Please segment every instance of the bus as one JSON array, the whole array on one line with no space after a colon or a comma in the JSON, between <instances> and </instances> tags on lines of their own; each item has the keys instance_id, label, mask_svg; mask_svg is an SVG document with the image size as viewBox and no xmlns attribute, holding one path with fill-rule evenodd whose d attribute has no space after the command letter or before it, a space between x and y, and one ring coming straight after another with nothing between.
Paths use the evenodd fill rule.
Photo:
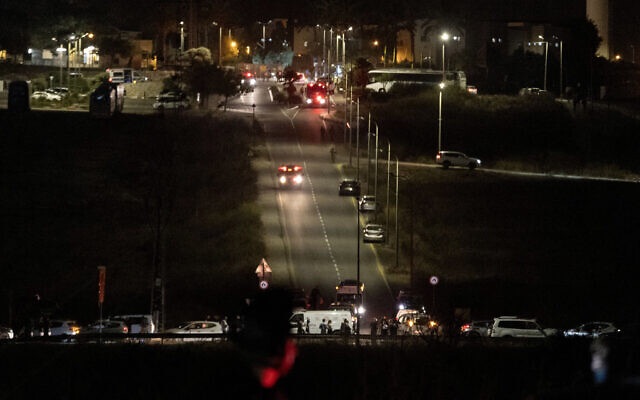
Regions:
<instances>
[{"instance_id":1,"label":"bus","mask_svg":"<svg viewBox=\"0 0 640 400\"><path fill-rule=\"evenodd\" d=\"M396 85L435 87L443 81L443 72L438 70L426 69L394 68L385 68L383 69L373 69L368 72L368 83L366 86L367 91L383 93L389 91ZM467 83L464 71L446 71L444 75L445 77L444 82L446 86L454 86L466 91Z\"/></svg>"}]
</instances>

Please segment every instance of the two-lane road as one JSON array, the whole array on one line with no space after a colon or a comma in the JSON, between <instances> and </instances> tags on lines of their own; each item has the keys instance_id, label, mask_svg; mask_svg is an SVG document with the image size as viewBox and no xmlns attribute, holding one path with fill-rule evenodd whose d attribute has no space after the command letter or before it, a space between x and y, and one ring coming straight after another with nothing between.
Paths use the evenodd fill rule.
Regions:
<instances>
[{"instance_id":1,"label":"two-lane road","mask_svg":"<svg viewBox=\"0 0 640 400\"><path fill-rule=\"evenodd\" d=\"M320 132L322 109L288 108L272 103L267 84L260 84L255 91L234 100L230 106L231 110L243 111L255 103L256 117L263 127L266 137L265 154L254 163L259 173L260 204L266 237L267 252L265 256L273 270L273 283L303 289L308 293L316 286L327 303L335 300L335 285L343 279L356 279L358 264L358 216L355 198L338 196L338 185L342 178L340 162L349 161L339 155L336 163L330 162L330 143L322 140ZM360 243L360 279L365 285L364 301L367 312L363 328L367 326L368 318L375 316L392 315L394 305L393 296L377 259L373 245ZM276 180L276 168L282 164L298 164L304 167L305 179L301 189L279 189Z\"/></svg>"}]
</instances>

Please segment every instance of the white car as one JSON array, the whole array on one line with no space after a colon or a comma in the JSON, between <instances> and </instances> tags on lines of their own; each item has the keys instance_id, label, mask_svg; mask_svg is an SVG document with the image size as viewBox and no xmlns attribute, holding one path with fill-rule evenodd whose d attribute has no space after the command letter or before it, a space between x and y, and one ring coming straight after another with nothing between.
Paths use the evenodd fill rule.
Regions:
<instances>
[{"instance_id":1,"label":"white car","mask_svg":"<svg viewBox=\"0 0 640 400\"><path fill-rule=\"evenodd\" d=\"M360 212L375 212L377 207L377 204L375 195L363 195L359 202L359 208Z\"/></svg>"},{"instance_id":2,"label":"white car","mask_svg":"<svg viewBox=\"0 0 640 400\"><path fill-rule=\"evenodd\" d=\"M365 225L363 229L363 243L381 243L385 242L385 228L381 224L370 223Z\"/></svg>"},{"instance_id":3,"label":"white car","mask_svg":"<svg viewBox=\"0 0 640 400\"><path fill-rule=\"evenodd\" d=\"M14 338L14 333L12 329L12 328L0 326L0 340L9 340Z\"/></svg>"},{"instance_id":4,"label":"white car","mask_svg":"<svg viewBox=\"0 0 640 400\"><path fill-rule=\"evenodd\" d=\"M455 151L439 151L436 156L436 164L442 165L442 167L446 169L452 166L461 167L466 167L472 170L480 166L482 161L477 158L470 157L463 153Z\"/></svg>"},{"instance_id":5,"label":"white car","mask_svg":"<svg viewBox=\"0 0 640 400\"><path fill-rule=\"evenodd\" d=\"M80 325L76 321L72 320L59 320L58 319L49 321L49 336L60 336L69 335L67 336L77 335L80 331Z\"/></svg>"},{"instance_id":6,"label":"white car","mask_svg":"<svg viewBox=\"0 0 640 400\"><path fill-rule=\"evenodd\" d=\"M149 314L131 314L129 315L118 315L111 318L111 319L124 321L129 328L129 333L133 334L140 333L156 333L156 328L151 315Z\"/></svg>"},{"instance_id":7,"label":"white car","mask_svg":"<svg viewBox=\"0 0 640 400\"><path fill-rule=\"evenodd\" d=\"M500 317L494 318L493 323L489 327L489 331L488 336L492 337L513 338L543 338L557 336L559 332L557 329L549 328L545 328L539 324L537 320L532 318L522 318L515 316L502 316Z\"/></svg>"},{"instance_id":8,"label":"white car","mask_svg":"<svg viewBox=\"0 0 640 400\"><path fill-rule=\"evenodd\" d=\"M47 91L35 91L31 94L32 99L43 99L49 101L58 101L62 100L62 96L59 94Z\"/></svg>"},{"instance_id":9,"label":"white car","mask_svg":"<svg viewBox=\"0 0 640 400\"><path fill-rule=\"evenodd\" d=\"M181 93L170 92L168 93L161 94L156 98L156 102L153 104L153 108L159 111L162 111L166 109L170 109L181 110L190 108L190 103L188 98L185 93Z\"/></svg>"},{"instance_id":10,"label":"white car","mask_svg":"<svg viewBox=\"0 0 640 400\"><path fill-rule=\"evenodd\" d=\"M215 321L189 321L180 324L175 328L169 329L164 332L174 334L223 334L223 330L222 326L219 322ZM202 338L202 340L212 340L209 338Z\"/></svg>"},{"instance_id":11,"label":"white car","mask_svg":"<svg viewBox=\"0 0 640 400\"><path fill-rule=\"evenodd\" d=\"M564 337L578 337L595 338L612 334L615 334L621 331L613 323L609 322L604 322L596 321L582 324L577 327L564 331Z\"/></svg>"}]
</instances>

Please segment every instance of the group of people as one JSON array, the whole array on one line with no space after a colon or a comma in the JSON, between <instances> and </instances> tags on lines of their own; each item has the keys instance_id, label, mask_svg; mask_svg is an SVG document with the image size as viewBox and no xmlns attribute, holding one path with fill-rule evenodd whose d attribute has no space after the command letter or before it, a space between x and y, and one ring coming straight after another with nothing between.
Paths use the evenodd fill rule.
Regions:
<instances>
[{"instance_id":1,"label":"group of people","mask_svg":"<svg viewBox=\"0 0 640 400\"><path fill-rule=\"evenodd\" d=\"M384 337L389 336L397 336L398 330L398 323L395 319L383 317L380 321L376 318L371 322L370 327L370 334L372 338L375 337L380 336Z\"/></svg>"}]
</instances>

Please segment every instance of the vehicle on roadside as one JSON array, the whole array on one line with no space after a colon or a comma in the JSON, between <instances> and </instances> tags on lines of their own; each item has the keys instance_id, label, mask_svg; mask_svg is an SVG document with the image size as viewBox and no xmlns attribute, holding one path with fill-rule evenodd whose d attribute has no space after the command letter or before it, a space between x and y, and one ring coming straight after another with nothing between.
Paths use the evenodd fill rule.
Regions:
<instances>
[{"instance_id":1,"label":"vehicle on roadside","mask_svg":"<svg viewBox=\"0 0 640 400\"><path fill-rule=\"evenodd\" d=\"M475 338L478 337L489 337L489 330L490 326L494 323L494 320L476 320L468 323L464 324L460 327L460 335L463 336Z\"/></svg>"},{"instance_id":2,"label":"vehicle on roadside","mask_svg":"<svg viewBox=\"0 0 640 400\"><path fill-rule=\"evenodd\" d=\"M105 319L103 320L98 320L80 329L80 334L96 334L100 333L115 334L128 334L128 328L123 320L115 320Z\"/></svg>"},{"instance_id":3,"label":"vehicle on roadside","mask_svg":"<svg viewBox=\"0 0 640 400\"><path fill-rule=\"evenodd\" d=\"M436 156L436 164L442 165L443 168L446 169L452 166L459 167L466 167L472 170L481 166L481 160L477 158L467 156L467 155L461 152L455 151L439 151Z\"/></svg>"},{"instance_id":4,"label":"vehicle on roadside","mask_svg":"<svg viewBox=\"0 0 640 400\"><path fill-rule=\"evenodd\" d=\"M279 165L277 172L277 178L279 187L284 188L301 188L304 178L303 171L303 167L299 165L288 164L286 165Z\"/></svg>"},{"instance_id":5,"label":"vehicle on roadside","mask_svg":"<svg viewBox=\"0 0 640 400\"><path fill-rule=\"evenodd\" d=\"M326 325L330 320L331 322L333 332L327 332L327 334L339 334L340 324L346 319L349 323L351 328L355 320L354 314L349 310L295 310L289 320L290 330L290 334L298 334L301 328L303 334L321 334L321 326L323 318Z\"/></svg>"},{"instance_id":6,"label":"vehicle on roadside","mask_svg":"<svg viewBox=\"0 0 640 400\"><path fill-rule=\"evenodd\" d=\"M376 197L375 195L363 195L359 201L359 208L360 212L375 212L377 208L377 204Z\"/></svg>"},{"instance_id":7,"label":"vehicle on roadside","mask_svg":"<svg viewBox=\"0 0 640 400\"><path fill-rule=\"evenodd\" d=\"M359 197L361 192L361 186L359 181L351 179L345 179L340 183L339 190L339 196L352 196Z\"/></svg>"},{"instance_id":8,"label":"vehicle on roadside","mask_svg":"<svg viewBox=\"0 0 640 400\"><path fill-rule=\"evenodd\" d=\"M363 229L363 243L385 243L385 229L383 225L379 224L371 223L367 223Z\"/></svg>"},{"instance_id":9,"label":"vehicle on roadside","mask_svg":"<svg viewBox=\"0 0 640 400\"><path fill-rule=\"evenodd\" d=\"M415 293L410 290L400 290L396 299L396 308L399 310L420 310L424 311L425 308L423 296Z\"/></svg>"},{"instance_id":10,"label":"vehicle on roadside","mask_svg":"<svg viewBox=\"0 0 640 400\"><path fill-rule=\"evenodd\" d=\"M439 324L432 316L421 311L413 310L404 310L405 312L400 314L396 319L398 326L398 333L402 335L438 335Z\"/></svg>"},{"instance_id":11,"label":"vehicle on roadside","mask_svg":"<svg viewBox=\"0 0 640 400\"><path fill-rule=\"evenodd\" d=\"M222 335L224 330L220 322L206 320L204 321L189 321L181 323L177 327L165 330L165 333L172 334L192 335L199 334L209 334L213 335L217 334ZM212 341L213 337L199 337L195 338L191 338L181 339L184 341Z\"/></svg>"},{"instance_id":12,"label":"vehicle on roadside","mask_svg":"<svg viewBox=\"0 0 640 400\"><path fill-rule=\"evenodd\" d=\"M52 87L54 88L44 90L50 93L58 94L59 95L63 98L69 95L70 93L69 88L65 87Z\"/></svg>"},{"instance_id":13,"label":"vehicle on roadside","mask_svg":"<svg viewBox=\"0 0 640 400\"><path fill-rule=\"evenodd\" d=\"M9 340L14 339L14 332L12 328L8 327L0 326L0 340Z\"/></svg>"},{"instance_id":14,"label":"vehicle on roadside","mask_svg":"<svg viewBox=\"0 0 640 400\"><path fill-rule=\"evenodd\" d=\"M62 95L53 92L47 91L34 91L31 96L31 98L37 100L58 101L62 100Z\"/></svg>"},{"instance_id":15,"label":"vehicle on roadside","mask_svg":"<svg viewBox=\"0 0 640 400\"><path fill-rule=\"evenodd\" d=\"M607 322L595 321L585 323L578 326L564 331L563 333L565 337L577 337L596 338L611 335L617 334L621 331L611 322Z\"/></svg>"},{"instance_id":16,"label":"vehicle on roadside","mask_svg":"<svg viewBox=\"0 0 640 400\"><path fill-rule=\"evenodd\" d=\"M489 336L495 338L499 337L504 338L544 338L557 336L560 332L556 329L543 327L535 318L522 318L515 316L502 316L494 318L493 322L489 327Z\"/></svg>"},{"instance_id":17,"label":"vehicle on roadside","mask_svg":"<svg viewBox=\"0 0 640 400\"><path fill-rule=\"evenodd\" d=\"M344 304L351 304L357 311L361 318L365 314L364 304L364 284L354 279L345 279L347 280L340 281L336 287L336 302Z\"/></svg>"},{"instance_id":18,"label":"vehicle on roadside","mask_svg":"<svg viewBox=\"0 0 640 400\"><path fill-rule=\"evenodd\" d=\"M120 320L125 322L129 329L129 333L133 334L142 333L156 333L156 328L152 318L151 314L130 314L128 315L117 315L110 318L110 319L115 320Z\"/></svg>"},{"instance_id":19,"label":"vehicle on roadside","mask_svg":"<svg viewBox=\"0 0 640 400\"><path fill-rule=\"evenodd\" d=\"M185 93L181 92L166 92L168 93L163 93L157 96L156 100L153 104L153 108L158 111L164 111L165 109L180 110L190 109L190 103L189 99Z\"/></svg>"},{"instance_id":20,"label":"vehicle on roadside","mask_svg":"<svg viewBox=\"0 0 640 400\"><path fill-rule=\"evenodd\" d=\"M79 324L74 320L57 319L53 319L49 321L49 336L72 336L76 335L80 332L81 328Z\"/></svg>"}]
</instances>

